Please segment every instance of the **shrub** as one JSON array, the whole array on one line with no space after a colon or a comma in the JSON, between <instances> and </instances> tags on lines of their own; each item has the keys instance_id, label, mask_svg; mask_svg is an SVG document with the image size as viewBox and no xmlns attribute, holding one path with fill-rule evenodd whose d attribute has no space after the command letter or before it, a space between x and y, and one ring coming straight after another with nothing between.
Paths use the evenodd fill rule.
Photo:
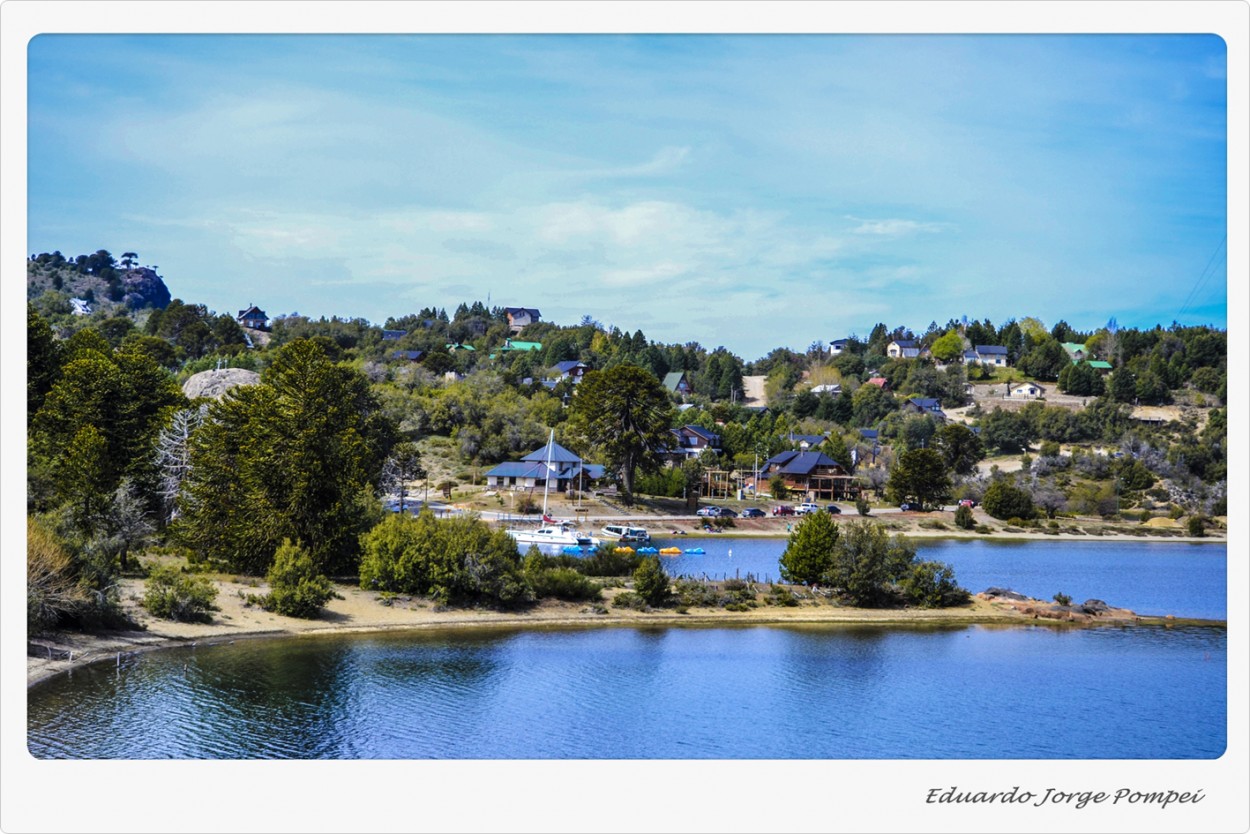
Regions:
<instances>
[{"instance_id":1,"label":"shrub","mask_svg":"<svg viewBox=\"0 0 1250 834\"><path fill-rule=\"evenodd\" d=\"M156 617L182 622L211 622L211 612L219 610L214 603L218 591L206 577L185 574L177 567L167 565L152 568L145 585L145 593L142 603L143 607Z\"/></svg>"},{"instance_id":2,"label":"shrub","mask_svg":"<svg viewBox=\"0 0 1250 834\"><path fill-rule=\"evenodd\" d=\"M971 508L967 506L960 506L956 511L954 517L954 522L960 529L969 530L973 529L976 525L975 519Z\"/></svg>"},{"instance_id":3,"label":"shrub","mask_svg":"<svg viewBox=\"0 0 1250 834\"><path fill-rule=\"evenodd\" d=\"M855 505L859 516L866 516L870 514L871 510L869 502L861 496L856 499Z\"/></svg>"},{"instance_id":4,"label":"shrub","mask_svg":"<svg viewBox=\"0 0 1250 834\"><path fill-rule=\"evenodd\" d=\"M671 597L670 586L670 579L663 569L659 559L653 556L645 559L634 573L634 591L643 599L645 603L653 607L659 607L668 602Z\"/></svg>"},{"instance_id":5,"label":"shrub","mask_svg":"<svg viewBox=\"0 0 1250 834\"><path fill-rule=\"evenodd\" d=\"M594 577L611 577L632 576L646 557L637 553L621 552L616 551L617 544L613 542L601 545L592 555L585 557L570 556L568 565L584 575Z\"/></svg>"},{"instance_id":6,"label":"shrub","mask_svg":"<svg viewBox=\"0 0 1250 834\"><path fill-rule=\"evenodd\" d=\"M1205 536L1205 528L1204 519L1200 516L1195 515L1188 518L1186 525L1187 532L1190 536L1197 537L1201 537Z\"/></svg>"},{"instance_id":7,"label":"shrub","mask_svg":"<svg viewBox=\"0 0 1250 834\"><path fill-rule=\"evenodd\" d=\"M634 592L630 591L626 591L616 595L612 601L613 606L627 608L634 610L645 610L647 606L646 602L641 596Z\"/></svg>"},{"instance_id":8,"label":"shrub","mask_svg":"<svg viewBox=\"0 0 1250 834\"><path fill-rule=\"evenodd\" d=\"M783 585L773 585L763 599L765 605L772 605L790 607L798 606L799 602L795 593L787 587Z\"/></svg>"},{"instance_id":9,"label":"shrub","mask_svg":"<svg viewBox=\"0 0 1250 834\"><path fill-rule=\"evenodd\" d=\"M311 554L298 544L294 544L287 538L277 550L267 578L271 591L261 601L262 608L282 615L314 620L319 615L326 602L334 596L334 591L329 579L317 571Z\"/></svg>"},{"instance_id":10,"label":"shrub","mask_svg":"<svg viewBox=\"0 0 1250 834\"><path fill-rule=\"evenodd\" d=\"M969 591L956 585L953 569L950 565L933 561L924 561L914 565L901 584L901 590L909 603L922 608L938 608L966 604L970 598Z\"/></svg>"},{"instance_id":11,"label":"shrub","mask_svg":"<svg viewBox=\"0 0 1250 834\"><path fill-rule=\"evenodd\" d=\"M1070 606L1072 602L1072 598L1068 595L1061 592L1055 594L1052 599L1056 603L1062 606Z\"/></svg>"},{"instance_id":12,"label":"shrub","mask_svg":"<svg viewBox=\"0 0 1250 834\"><path fill-rule=\"evenodd\" d=\"M78 584L74 571L73 561L61 540L47 528L28 517L27 522L27 620L29 633L36 634L51 630L83 608L88 602L85 592Z\"/></svg>"},{"instance_id":13,"label":"shrub","mask_svg":"<svg viewBox=\"0 0 1250 834\"><path fill-rule=\"evenodd\" d=\"M572 601L596 601L600 599L602 588L571 567L543 567L541 561L534 558L535 553L531 553L525 560L523 574L537 598L551 598Z\"/></svg>"},{"instance_id":14,"label":"shrub","mask_svg":"<svg viewBox=\"0 0 1250 834\"><path fill-rule=\"evenodd\" d=\"M1000 479L991 484L986 490L982 503L986 513L997 519L1030 518L1036 514L1032 498L1028 492L1013 485L1005 479Z\"/></svg>"}]
</instances>

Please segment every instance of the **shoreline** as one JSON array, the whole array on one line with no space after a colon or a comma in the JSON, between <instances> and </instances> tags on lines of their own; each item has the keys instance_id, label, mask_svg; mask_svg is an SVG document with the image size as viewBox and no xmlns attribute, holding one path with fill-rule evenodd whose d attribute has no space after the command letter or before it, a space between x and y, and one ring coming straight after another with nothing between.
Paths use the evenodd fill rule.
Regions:
<instances>
[{"instance_id":1,"label":"shoreline","mask_svg":"<svg viewBox=\"0 0 1250 834\"><path fill-rule=\"evenodd\" d=\"M548 629L714 627L773 627L810 626L920 628L983 626L1019 627L1038 626L1057 628L1195 626L1227 628L1226 621L1137 614L1131 610L1111 608L1091 614L1034 599L1010 599L974 594L968 606L940 609L868 609L843 607L824 600L805 600L795 607L762 606L738 613L718 608L693 608L682 614L671 608L645 612L611 607L611 598L624 588L605 589L600 613L582 603L545 601L523 612L468 608L442 608L420 598L397 597L387 606L379 593L336 584L341 599L332 599L318 620L297 620L248 607L242 600L242 583L217 578L219 610L210 624L182 623L151 618L137 604L137 594L123 594L126 611L146 628L139 631L88 633L70 632L28 640L27 688L73 669L156 650L228 643L243 639L289 639L346 634L477 629ZM142 579L129 579L128 592L142 587Z\"/></svg>"}]
</instances>

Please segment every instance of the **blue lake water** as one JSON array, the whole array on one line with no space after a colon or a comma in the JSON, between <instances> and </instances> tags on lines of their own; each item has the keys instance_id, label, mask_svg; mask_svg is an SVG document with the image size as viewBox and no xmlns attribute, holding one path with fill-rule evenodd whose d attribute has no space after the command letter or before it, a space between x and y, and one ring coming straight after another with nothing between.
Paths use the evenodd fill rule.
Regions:
<instances>
[{"instance_id":1,"label":"blue lake water","mask_svg":"<svg viewBox=\"0 0 1250 834\"><path fill-rule=\"evenodd\" d=\"M32 687L28 694L28 747L40 758L284 758L847 759L948 758L1139 759L1220 757L1226 744L1226 631L1207 627L1103 627L1083 629L1030 625L909 628L852 626L701 628L599 628L320 636L281 640L257 640L148 653L72 672ZM952 562L965 586L1002 585L1043 597L1057 590L1141 609L1195 616L1223 616L1223 545L1131 544L1138 554L1044 542L995 548L982 542L926 544L923 556ZM746 561L750 542L725 539L735 554L716 555L708 540L685 540L705 547L702 565ZM1158 571L1190 579L1172 584L1129 580L1120 574ZM777 568L763 552L783 542L759 543L757 576Z\"/></svg>"}]
</instances>

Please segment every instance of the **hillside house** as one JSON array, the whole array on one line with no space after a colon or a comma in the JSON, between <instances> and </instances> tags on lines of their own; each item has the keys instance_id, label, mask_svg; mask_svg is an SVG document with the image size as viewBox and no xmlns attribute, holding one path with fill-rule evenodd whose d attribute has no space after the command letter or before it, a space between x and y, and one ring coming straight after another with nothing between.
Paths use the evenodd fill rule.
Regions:
<instances>
[{"instance_id":1,"label":"hillside house","mask_svg":"<svg viewBox=\"0 0 1250 834\"><path fill-rule=\"evenodd\" d=\"M997 367L1008 367L1008 355L1007 348L1003 346L989 345L978 345L974 347L977 362L983 365Z\"/></svg>"},{"instance_id":2,"label":"hillside house","mask_svg":"<svg viewBox=\"0 0 1250 834\"><path fill-rule=\"evenodd\" d=\"M934 398L908 398L902 405L900 410L907 413L931 416L938 421L945 422L947 418L941 408L940 401Z\"/></svg>"},{"instance_id":3,"label":"hillside house","mask_svg":"<svg viewBox=\"0 0 1250 834\"><path fill-rule=\"evenodd\" d=\"M408 331L404 330L392 330L382 329L382 341L398 341L402 339L406 336Z\"/></svg>"},{"instance_id":4,"label":"hillside house","mask_svg":"<svg viewBox=\"0 0 1250 834\"><path fill-rule=\"evenodd\" d=\"M520 341L507 339L504 344L495 353L491 353L488 358L493 359L497 356L512 352L523 351L541 351L543 347L542 342Z\"/></svg>"},{"instance_id":5,"label":"hillside house","mask_svg":"<svg viewBox=\"0 0 1250 834\"><path fill-rule=\"evenodd\" d=\"M721 435L697 425L686 425L670 431L674 439L674 445L664 450L661 454L669 465L680 465L683 461L699 457L704 451L710 449L718 453L721 449Z\"/></svg>"},{"instance_id":6,"label":"hillside house","mask_svg":"<svg viewBox=\"0 0 1250 834\"><path fill-rule=\"evenodd\" d=\"M584 375L590 368L586 363L576 360L568 360L559 362L550 369L552 378L556 381L571 380L575 384L580 382Z\"/></svg>"},{"instance_id":7,"label":"hillside house","mask_svg":"<svg viewBox=\"0 0 1250 834\"><path fill-rule=\"evenodd\" d=\"M399 361L418 362L425 353L419 350L399 350L392 353L392 359Z\"/></svg>"},{"instance_id":8,"label":"hillside house","mask_svg":"<svg viewBox=\"0 0 1250 834\"><path fill-rule=\"evenodd\" d=\"M1087 352L1083 344L1077 343L1064 342L1060 344L1074 364L1084 360L1092 358L1092 355Z\"/></svg>"},{"instance_id":9,"label":"hillside house","mask_svg":"<svg viewBox=\"0 0 1250 834\"><path fill-rule=\"evenodd\" d=\"M827 394L833 396L840 395L842 390L841 385L836 383L830 383L813 386L810 390L814 395Z\"/></svg>"},{"instance_id":10,"label":"hillside house","mask_svg":"<svg viewBox=\"0 0 1250 834\"><path fill-rule=\"evenodd\" d=\"M887 348L887 356L893 359L915 359L919 357L921 353L921 348L919 343L915 340L896 340L890 342Z\"/></svg>"},{"instance_id":11,"label":"hillside house","mask_svg":"<svg viewBox=\"0 0 1250 834\"><path fill-rule=\"evenodd\" d=\"M688 380L684 371L677 371L666 374L663 381L664 388L670 392L684 396L689 394L692 390Z\"/></svg>"},{"instance_id":12,"label":"hillside house","mask_svg":"<svg viewBox=\"0 0 1250 834\"><path fill-rule=\"evenodd\" d=\"M770 458L760 468L757 492L762 491L774 476L780 476L788 490L799 494L812 501L828 500L852 500L859 494L859 489L852 476L838 463L824 454L816 451L787 451Z\"/></svg>"},{"instance_id":13,"label":"hillside house","mask_svg":"<svg viewBox=\"0 0 1250 834\"><path fill-rule=\"evenodd\" d=\"M1045 397L1045 388L1034 382L1027 382L1010 387L1008 391L1007 397L1013 399L1039 399Z\"/></svg>"},{"instance_id":14,"label":"hillside house","mask_svg":"<svg viewBox=\"0 0 1250 834\"><path fill-rule=\"evenodd\" d=\"M878 376L866 380L864 384L869 385L874 385L881 388L884 391L889 391L890 387L888 379L886 377Z\"/></svg>"},{"instance_id":15,"label":"hillside house","mask_svg":"<svg viewBox=\"0 0 1250 834\"><path fill-rule=\"evenodd\" d=\"M520 333L527 325L540 321L540 310L531 308L507 307L504 311L507 317L510 330L515 334Z\"/></svg>"},{"instance_id":16,"label":"hillside house","mask_svg":"<svg viewBox=\"0 0 1250 834\"><path fill-rule=\"evenodd\" d=\"M266 328L269 319L266 313L254 305L250 305L247 309L239 311L237 319L240 325L246 328L262 330Z\"/></svg>"},{"instance_id":17,"label":"hillside house","mask_svg":"<svg viewBox=\"0 0 1250 834\"><path fill-rule=\"evenodd\" d=\"M830 354L833 356L841 355L848 347L851 340L844 338L833 340L830 344Z\"/></svg>"},{"instance_id":18,"label":"hillside house","mask_svg":"<svg viewBox=\"0 0 1250 834\"><path fill-rule=\"evenodd\" d=\"M791 431L785 438L787 443L801 451L807 451L819 446L828 439L828 435L813 435L797 434Z\"/></svg>"},{"instance_id":19,"label":"hillside house","mask_svg":"<svg viewBox=\"0 0 1250 834\"><path fill-rule=\"evenodd\" d=\"M531 491L546 489L565 493L569 488L584 489L589 482L603 478L604 466L584 463L580 457L556 443L552 443L550 449L545 445L516 461L501 463L484 474L489 487Z\"/></svg>"}]
</instances>

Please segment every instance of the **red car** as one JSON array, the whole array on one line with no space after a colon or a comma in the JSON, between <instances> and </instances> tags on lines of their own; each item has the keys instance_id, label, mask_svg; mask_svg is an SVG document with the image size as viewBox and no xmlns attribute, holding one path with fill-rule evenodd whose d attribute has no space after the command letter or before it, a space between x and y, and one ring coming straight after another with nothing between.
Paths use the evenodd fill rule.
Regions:
<instances>
[{"instance_id":1,"label":"red car","mask_svg":"<svg viewBox=\"0 0 1250 834\"><path fill-rule=\"evenodd\" d=\"M774 507L772 512L774 516L786 516L795 515L795 508L791 506L782 505Z\"/></svg>"},{"instance_id":2,"label":"red car","mask_svg":"<svg viewBox=\"0 0 1250 834\"><path fill-rule=\"evenodd\" d=\"M971 499L964 499L960 500L958 506L971 508L975 507L977 502Z\"/></svg>"}]
</instances>

